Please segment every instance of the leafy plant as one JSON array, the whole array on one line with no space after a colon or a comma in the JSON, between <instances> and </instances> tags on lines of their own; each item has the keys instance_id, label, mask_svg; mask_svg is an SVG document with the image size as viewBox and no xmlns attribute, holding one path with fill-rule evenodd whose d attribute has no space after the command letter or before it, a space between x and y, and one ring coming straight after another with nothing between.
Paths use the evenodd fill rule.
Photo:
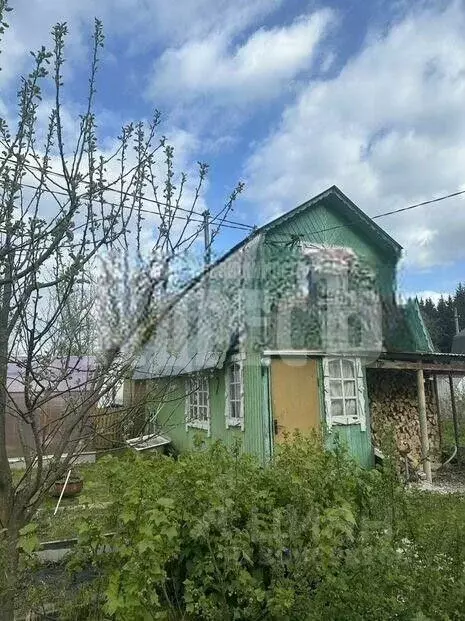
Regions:
<instances>
[{"instance_id":1,"label":"leafy plant","mask_svg":"<svg viewBox=\"0 0 465 621\"><path fill-rule=\"evenodd\" d=\"M132 456L122 460L111 458L100 461L101 476L109 482L111 503L106 512L86 518L80 529L80 546L72 564L73 569L93 566L98 574L93 584L94 594L101 593L101 612L116 620L128 619L277 620L452 619L465 619L461 604L465 596L465 499L407 492L398 482L394 466L383 472L363 470L349 458L343 446L325 452L320 437L295 438L279 450L272 463L264 467L238 449L229 450L220 444L175 459L159 456L148 459ZM450 515L447 526L442 523Z\"/></svg>"}]
</instances>

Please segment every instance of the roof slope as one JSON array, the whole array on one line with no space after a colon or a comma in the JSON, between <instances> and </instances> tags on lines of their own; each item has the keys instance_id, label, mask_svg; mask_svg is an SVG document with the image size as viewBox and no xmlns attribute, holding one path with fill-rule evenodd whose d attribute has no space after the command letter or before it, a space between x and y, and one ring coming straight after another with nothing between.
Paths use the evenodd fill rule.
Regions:
<instances>
[{"instance_id":1,"label":"roof slope","mask_svg":"<svg viewBox=\"0 0 465 621\"><path fill-rule=\"evenodd\" d=\"M190 281L179 295L177 299L194 286L208 273L243 247L254 238L275 228L284 222L306 210L311 208L324 201L339 210L344 212L354 225L365 231L389 252L399 258L403 247L354 203L335 185L291 210L260 227L255 228L250 234L234 246Z\"/></svg>"},{"instance_id":2,"label":"roof slope","mask_svg":"<svg viewBox=\"0 0 465 621\"><path fill-rule=\"evenodd\" d=\"M346 196L335 185L285 214L257 229L190 281L186 287L171 299L150 343L138 360L136 378L177 374L221 366L233 343L249 332L245 327L252 323L253 313L257 311L258 299L255 290L257 286L254 269L263 240L267 233L294 217L323 205L344 215L343 224L338 226L353 226L372 240L383 256L397 260L401 251L401 246L363 212Z\"/></svg>"}]
</instances>

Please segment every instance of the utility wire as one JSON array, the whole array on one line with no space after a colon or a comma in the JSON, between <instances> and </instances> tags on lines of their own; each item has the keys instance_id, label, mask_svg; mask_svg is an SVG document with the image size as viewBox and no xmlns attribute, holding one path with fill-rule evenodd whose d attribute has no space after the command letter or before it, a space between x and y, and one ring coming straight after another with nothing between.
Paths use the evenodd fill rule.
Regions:
<instances>
[{"instance_id":1,"label":"utility wire","mask_svg":"<svg viewBox=\"0 0 465 621\"><path fill-rule=\"evenodd\" d=\"M203 217L203 212L200 212L172 204L167 203L144 196L131 193L125 193L128 198L140 199L146 202L171 208L175 211L178 210L186 213ZM245 223L228 219L224 219L223 222L237 226L245 227L244 229L252 230L254 227ZM40 172L44 172L42 168L28 163L23 163L24 168L30 171L33 170ZM46 173L66 179L66 176L62 173L48 169ZM101 191L107 191L117 193L121 193L121 190L108 186ZM67 193L53 190L54 193L67 196ZM224 209L212 218L217 219ZM141 209L142 212L157 214L156 213ZM26 187L33 187L25 184L20 184ZM0 158L0 160L7 161L3 158ZM86 183L83 179L82 183Z\"/></svg>"},{"instance_id":2,"label":"utility wire","mask_svg":"<svg viewBox=\"0 0 465 621\"><path fill-rule=\"evenodd\" d=\"M103 204L117 208L131 209L155 216L161 217L161 214L144 208L132 207L128 205L113 203L109 201L103 200ZM50 194L68 197L68 193L63 191L50 189L45 187L39 188L35 186L22 182L21 186L30 189ZM253 230L253 226L242 223L229 224L230 220L225 220L225 223L222 224L222 228L226 228L247 231ZM169 217L186 221L204 224L204 219L198 219L190 217L186 215L172 215ZM133 196L137 199L137 196L128 194L127 196ZM173 206L173 211L176 211L177 207ZM87 198L84 194L81 198L85 199ZM147 200L144 196L141 200ZM157 201L148 201L152 203ZM197 212L191 212L194 214Z\"/></svg>"},{"instance_id":3,"label":"utility wire","mask_svg":"<svg viewBox=\"0 0 465 621\"><path fill-rule=\"evenodd\" d=\"M424 201L404 207L371 216L365 215L372 220L380 219L389 216L409 211L427 205L436 203L465 194L465 190L461 190L429 200ZM355 223L344 224L336 225L322 229L312 231L312 234L317 234L345 228L350 228L357 225Z\"/></svg>"},{"instance_id":4,"label":"utility wire","mask_svg":"<svg viewBox=\"0 0 465 621\"><path fill-rule=\"evenodd\" d=\"M461 195L465 194L465 190L461 190L433 199L428 200L415 204L402 208L379 214L373 216L372 219L376 219L395 214L403 212L417 208L426 205L435 203L451 198Z\"/></svg>"},{"instance_id":5,"label":"utility wire","mask_svg":"<svg viewBox=\"0 0 465 621\"><path fill-rule=\"evenodd\" d=\"M404 207L374 215L369 217L374 220L409 211L424 206L436 203L465 194L465 190L453 192L433 199L424 201ZM204 223L204 213L191 210L159 201L143 196L138 195L128 192L125 196L138 199L151 203L172 208L174 211L179 210L193 215L202 216L202 220L197 220L187 216L173 216L178 219L183 219L198 223ZM221 219L221 225L222 227L240 230L247 230L253 232L258 227L244 223L227 219ZM351 224L341 224L314 231L313 234L317 234L345 228L350 228ZM42 191L67 196L67 192L51 190L45 187ZM24 167L44 172L40 167L24 163ZM139 208L141 212L156 216L161 215L154 212L143 208ZM50 170L46 172L59 177L66 178L64 174ZM220 218L221 210L218 214L214 215L210 221L212 223ZM114 188L108 187L103 191L121 192ZM118 207L118 205L108 201L104 201L107 205ZM39 189L23 183L23 187L28 187L32 189ZM127 209L131 209L131 206L121 205Z\"/></svg>"}]
</instances>

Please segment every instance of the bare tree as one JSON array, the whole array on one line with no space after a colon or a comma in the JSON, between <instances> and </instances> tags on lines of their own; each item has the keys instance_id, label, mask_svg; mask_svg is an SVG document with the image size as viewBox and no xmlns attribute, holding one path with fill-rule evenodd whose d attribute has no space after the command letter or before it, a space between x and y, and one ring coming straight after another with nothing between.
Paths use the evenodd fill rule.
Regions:
<instances>
[{"instance_id":1,"label":"bare tree","mask_svg":"<svg viewBox=\"0 0 465 621\"><path fill-rule=\"evenodd\" d=\"M18 539L20 530L29 523L54 482L65 474L79 453L87 449L92 441L96 406L128 372L138 352L151 337L160 318L169 311L177 296L170 282L177 260L193 246L203 226L197 210L208 166L200 163L198 177L192 187L185 174L175 177L173 148L158 133L161 118L157 112L150 122L124 125L111 154L100 148L94 105L99 54L104 42L101 22L95 21L88 91L84 111L76 123L75 135L68 138L63 100L63 72L67 24L58 24L52 29L53 49L42 48L33 55L33 69L20 83L17 121L0 119L0 531L5 551L0 590L0 620L13 620L15 582L18 565ZM17 481L13 475L8 457L7 424L12 417L19 436L26 468ZM25 398L19 403L11 399L11 367L22 387ZM65 403L59 415L49 418L43 414L58 393ZM40 124L38 110L51 100L48 122L44 131ZM6 27L7 0L0 0L1 35ZM99 341L87 343L94 356L84 356L86 341L92 341L97 316ZM220 214L223 219L232 205L230 199ZM100 304L98 313L92 299L94 293ZM93 289L88 283L92 273Z\"/></svg>"}]
</instances>

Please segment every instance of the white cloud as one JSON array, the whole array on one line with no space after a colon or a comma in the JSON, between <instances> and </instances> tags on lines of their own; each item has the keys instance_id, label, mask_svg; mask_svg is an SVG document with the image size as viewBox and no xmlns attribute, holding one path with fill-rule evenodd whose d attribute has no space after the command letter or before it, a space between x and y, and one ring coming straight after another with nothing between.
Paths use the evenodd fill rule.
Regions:
<instances>
[{"instance_id":1,"label":"white cloud","mask_svg":"<svg viewBox=\"0 0 465 621\"><path fill-rule=\"evenodd\" d=\"M243 32L247 28L272 13L282 4L284 0L233 0L180 0L174 3L168 3L164 0L121 0L117 2L116 15L114 8L114 1L106 0L105 3L113 20L117 20L119 29L126 29L133 32L138 46L144 43L151 45L156 37L166 43L174 43L181 45L188 40L199 39L220 31L230 36Z\"/></svg>"},{"instance_id":2,"label":"white cloud","mask_svg":"<svg viewBox=\"0 0 465 621\"><path fill-rule=\"evenodd\" d=\"M0 60L3 69L1 77L3 85L30 66L29 50L35 50L50 43L50 30L55 23L67 21L70 31L67 53L68 60L78 62L89 43L95 16L103 20L105 29L109 37L121 36L126 43L117 50L120 55L135 54L162 45L183 44L186 40L208 36L217 29L221 22L221 31L231 36L242 31L253 23L271 13L281 4L282 0L235 0L234 4L226 0L179 0L175 3L167 3L163 0L101 0L97 3L92 0L15 0L13 12L8 14L10 28L6 33Z\"/></svg>"},{"instance_id":3,"label":"white cloud","mask_svg":"<svg viewBox=\"0 0 465 621\"><path fill-rule=\"evenodd\" d=\"M290 25L266 30L262 28L252 33L246 41L237 47L226 30L213 31L209 37L191 40L179 47L167 49L155 63L155 72L150 89L151 96L162 96L172 100L181 98L185 101L198 98L214 98L215 103L232 104L244 104L265 99L280 93L298 73L311 65L317 45L326 31L333 13L326 9L300 18Z\"/></svg>"},{"instance_id":4,"label":"white cloud","mask_svg":"<svg viewBox=\"0 0 465 621\"><path fill-rule=\"evenodd\" d=\"M459 2L450 4L446 10L428 9L412 12L382 35L373 33L360 53L349 61L336 78L328 80L312 80L284 111L279 125L263 143L254 148L246 168L249 180L248 197L261 205L264 217L286 210L333 184L337 184L363 209L371 215L465 188L465 116L463 112L465 97L465 10ZM449 262L465 256L465 212L463 199L433 205L378 221L405 246L409 263L424 266Z\"/></svg>"}]
</instances>

